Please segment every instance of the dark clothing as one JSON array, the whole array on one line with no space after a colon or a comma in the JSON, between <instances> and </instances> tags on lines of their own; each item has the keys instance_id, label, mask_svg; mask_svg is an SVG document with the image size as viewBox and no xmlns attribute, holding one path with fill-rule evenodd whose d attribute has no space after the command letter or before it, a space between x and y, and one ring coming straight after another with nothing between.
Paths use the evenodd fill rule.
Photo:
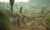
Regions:
<instances>
[{"instance_id":1,"label":"dark clothing","mask_svg":"<svg viewBox=\"0 0 50 30\"><path fill-rule=\"evenodd\" d=\"M19 26L19 22L20 18L17 18L17 22Z\"/></svg>"},{"instance_id":2,"label":"dark clothing","mask_svg":"<svg viewBox=\"0 0 50 30\"><path fill-rule=\"evenodd\" d=\"M23 18L22 21L24 23L26 23L26 18Z\"/></svg>"}]
</instances>

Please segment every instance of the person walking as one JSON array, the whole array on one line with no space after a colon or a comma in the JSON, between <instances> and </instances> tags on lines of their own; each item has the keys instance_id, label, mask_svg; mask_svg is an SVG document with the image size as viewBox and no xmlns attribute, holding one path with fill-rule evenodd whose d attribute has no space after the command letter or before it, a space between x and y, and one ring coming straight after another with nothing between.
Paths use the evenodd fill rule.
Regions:
<instances>
[{"instance_id":1,"label":"person walking","mask_svg":"<svg viewBox=\"0 0 50 30\"><path fill-rule=\"evenodd\" d=\"M26 28L26 17L27 16L23 15L22 21Z\"/></svg>"}]
</instances>

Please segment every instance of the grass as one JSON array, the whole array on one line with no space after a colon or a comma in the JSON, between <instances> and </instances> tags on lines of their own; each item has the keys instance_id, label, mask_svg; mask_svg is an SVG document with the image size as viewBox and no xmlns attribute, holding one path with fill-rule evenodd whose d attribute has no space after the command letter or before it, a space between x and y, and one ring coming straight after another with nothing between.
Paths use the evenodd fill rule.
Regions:
<instances>
[{"instance_id":1,"label":"grass","mask_svg":"<svg viewBox=\"0 0 50 30\"><path fill-rule=\"evenodd\" d=\"M42 18L35 18L35 20L39 20L37 21L44 19Z\"/></svg>"}]
</instances>

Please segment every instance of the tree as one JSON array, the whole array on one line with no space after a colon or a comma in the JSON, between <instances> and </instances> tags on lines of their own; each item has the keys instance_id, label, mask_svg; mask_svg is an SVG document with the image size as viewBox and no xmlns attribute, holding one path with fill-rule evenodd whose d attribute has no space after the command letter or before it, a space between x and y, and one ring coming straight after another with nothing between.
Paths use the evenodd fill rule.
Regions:
<instances>
[{"instance_id":1,"label":"tree","mask_svg":"<svg viewBox=\"0 0 50 30\"><path fill-rule=\"evenodd\" d=\"M12 13L13 11L13 5L15 0L10 0L11 10Z\"/></svg>"},{"instance_id":2,"label":"tree","mask_svg":"<svg viewBox=\"0 0 50 30\"><path fill-rule=\"evenodd\" d=\"M40 8L42 9L41 12L43 15L44 13L44 7Z\"/></svg>"},{"instance_id":3,"label":"tree","mask_svg":"<svg viewBox=\"0 0 50 30\"><path fill-rule=\"evenodd\" d=\"M22 13L22 10L23 6L21 6L20 9L20 13Z\"/></svg>"},{"instance_id":4,"label":"tree","mask_svg":"<svg viewBox=\"0 0 50 30\"><path fill-rule=\"evenodd\" d=\"M42 10L41 11L42 14L46 13L44 12L47 11L46 7L41 7Z\"/></svg>"}]
</instances>

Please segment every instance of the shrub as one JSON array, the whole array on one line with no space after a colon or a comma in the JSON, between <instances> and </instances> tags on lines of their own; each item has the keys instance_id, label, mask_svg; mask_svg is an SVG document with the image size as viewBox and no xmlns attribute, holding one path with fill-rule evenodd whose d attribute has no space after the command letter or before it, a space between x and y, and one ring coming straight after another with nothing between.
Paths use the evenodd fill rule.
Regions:
<instances>
[{"instance_id":1,"label":"shrub","mask_svg":"<svg viewBox=\"0 0 50 30\"><path fill-rule=\"evenodd\" d=\"M44 20L47 22L50 22L50 14L48 14Z\"/></svg>"}]
</instances>

